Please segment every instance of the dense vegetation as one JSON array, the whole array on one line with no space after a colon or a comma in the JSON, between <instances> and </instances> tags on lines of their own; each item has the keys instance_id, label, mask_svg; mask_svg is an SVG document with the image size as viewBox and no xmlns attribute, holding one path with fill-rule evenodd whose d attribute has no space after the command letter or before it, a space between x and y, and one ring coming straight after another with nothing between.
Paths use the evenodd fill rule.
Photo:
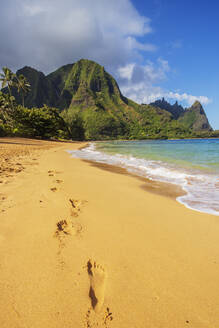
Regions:
<instances>
[{"instance_id":1,"label":"dense vegetation","mask_svg":"<svg viewBox=\"0 0 219 328\"><path fill-rule=\"evenodd\" d=\"M51 139L51 138L62 139L66 139L70 137L67 126L63 119L59 114L59 112L56 108L52 108L45 105L44 107L40 108L33 108L29 109L15 103L14 99L7 95L0 93L0 136L18 136Z\"/></svg>"},{"instance_id":2,"label":"dense vegetation","mask_svg":"<svg viewBox=\"0 0 219 328\"><path fill-rule=\"evenodd\" d=\"M0 94L0 136L7 135L48 138L68 138L77 140L140 139L211 137L219 137L217 130L213 133L200 102L196 102L192 107L185 109L178 104L170 105L164 99L149 105L139 105L128 99L122 95L116 82L111 75L106 72L103 67L92 61L86 60L81 60L76 63L63 66L54 72L46 76L43 73L29 67L25 67L14 74L8 68L4 68L1 77L3 90Z\"/></svg>"},{"instance_id":3,"label":"dense vegetation","mask_svg":"<svg viewBox=\"0 0 219 328\"><path fill-rule=\"evenodd\" d=\"M56 108L52 108L45 105L41 108L31 108L31 109L24 107L24 97L30 90L30 85L26 78L22 74L18 75L13 74L11 70L5 67L4 67L0 77L3 87L7 85L7 93L0 92L0 136L20 136L29 137L52 138L66 138L70 137L67 126L63 119L59 114L59 112ZM13 89L22 98L22 105L18 105L15 101L15 97L11 94Z\"/></svg>"}]
</instances>

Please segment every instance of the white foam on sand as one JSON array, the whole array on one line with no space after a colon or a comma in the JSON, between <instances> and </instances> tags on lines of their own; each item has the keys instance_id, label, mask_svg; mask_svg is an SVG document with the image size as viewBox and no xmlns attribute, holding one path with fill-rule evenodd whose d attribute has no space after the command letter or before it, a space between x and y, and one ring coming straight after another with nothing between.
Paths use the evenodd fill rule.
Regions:
<instances>
[{"instance_id":1,"label":"white foam on sand","mask_svg":"<svg viewBox=\"0 0 219 328\"><path fill-rule=\"evenodd\" d=\"M203 173L192 173L177 167L161 161L157 161L138 158L131 156L127 156L119 154L111 155L97 150L94 143L90 143L86 148L74 151L68 151L75 157L96 162L108 164L125 168L127 171L152 180L170 183L181 186L186 193L186 194L177 198L177 200L188 208L198 211L219 216L219 180L217 176Z\"/></svg>"}]
</instances>

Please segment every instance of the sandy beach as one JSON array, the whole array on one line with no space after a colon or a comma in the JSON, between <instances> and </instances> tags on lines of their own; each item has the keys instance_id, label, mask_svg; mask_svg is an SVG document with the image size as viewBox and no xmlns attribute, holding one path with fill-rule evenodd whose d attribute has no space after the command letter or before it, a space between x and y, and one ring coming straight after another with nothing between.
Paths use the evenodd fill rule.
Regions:
<instances>
[{"instance_id":1,"label":"sandy beach","mask_svg":"<svg viewBox=\"0 0 219 328\"><path fill-rule=\"evenodd\" d=\"M82 147L84 143L61 143L36 140L1 138L0 143L0 309L0 328L92 328L96 327L121 328L219 328L219 220L217 216L209 215L190 210L177 202L167 189L167 196L151 191L144 180L110 169L106 170L79 159L72 158L67 151Z\"/></svg>"}]
</instances>

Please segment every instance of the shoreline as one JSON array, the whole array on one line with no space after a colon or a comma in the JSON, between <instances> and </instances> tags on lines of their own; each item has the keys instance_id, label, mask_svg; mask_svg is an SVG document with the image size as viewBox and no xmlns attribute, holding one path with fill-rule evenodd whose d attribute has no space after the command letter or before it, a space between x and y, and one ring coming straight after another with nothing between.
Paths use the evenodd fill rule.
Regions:
<instances>
[{"instance_id":1,"label":"shoreline","mask_svg":"<svg viewBox=\"0 0 219 328\"><path fill-rule=\"evenodd\" d=\"M199 138L195 137L197 138L175 138L159 139L108 139L104 140L106 139L100 140L91 140L85 141L89 143L90 142L105 142L122 141L145 141L149 140L150 141L154 141L159 140L157 141L168 140L200 140L204 139L206 140L211 139L209 140L214 139L219 139L219 137L215 137ZM82 142L84 142L83 140Z\"/></svg>"},{"instance_id":2,"label":"shoreline","mask_svg":"<svg viewBox=\"0 0 219 328\"><path fill-rule=\"evenodd\" d=\"M176 198L181 196L186 195L186 193L182 188L181 186L165 182L158 181L154 180L151 180L145 177L140 176L131 172L127 171L128 170L119 166L113 165L112 165L105 163L101 163L82 159L82 161L86 162L93 166L98 168L104 170L114 173L126 175L130 176L142 182L141 188L149 192L154 193L161 196L168 197L169 197L177 201ZM79 149L82 149L86 147L86 146L83 147Z\"/></svg>"},{"instance_id":3,"label":"shoreline","mask_svg":"<svg viewBox=\"0 0 219 328\"><path fill-rule=\"evenodd\" d=\"M24 144L29 140L24 140L20 150L27 153L23 156L10 159L10 169L18 163L25 168L17 173L13 171L11 177L4 177L4 182L0 184L1 203L0 220L0 286L1 290L0 307L0 324L2 328L14 327L48 328L89 327L125 328L130 327L177 328L181 327L200 328L217 328L219 324L218 308L219 304L219 268L218 247L219 226L217 217L187 209L171 197L167 197L142 189L143 181L126 174L100 167L71 156L66 150L82 148L82 143L57 144L41 141L38 149Z\"/></svg>"},{"instance_id":4,"label":"shoreline","mask_svg":"<svg viewBox=\"0 0 219 328\"><path fill-rule=\"evenodd\" d=\"M187 195L187 192L179 185L178 185L171 183L163 182L156 180L151 180L145 177L140 176L128 171L128 170L119 166L87 160L81 159L83 161L89 163L95 167L104 170L114 173L127 175L139 180L143 183L140 187L144 190L165 197L171 198L188 209L192 211L195 211L203 214L212 215L217 217L219 214L217 214L209 212L205 212L191 207L184 202L177 198ZM82 149L88 147L86 146L79 148Z\"/></svg>"},{"instance_id":5,"label":"shoreline","mask_svg":"<svg viewBox=\"0 0 219 328\"><path fill-rule=\"evenodd\" d=\"M116 153L109 153L97 147L97 143L91 142L80 148L78 152L72 154L73 156L92 163L98 167L103 169L107 169L122 174L129 174L134 177L140 179L144 182L144 188L149 191L154 192L161 195L175 197L176 201L191 210L201 213L205 213L210 215L219 216L219 208L214 204L214 200L219 191L216 186L215 181L216 177L215 173L211 176L208 171L197 170L194 165L190 167L179 166L171 167L171 163L155 160L151 160L143 157L141 158L133 154L129 160L129 156L122 153L120 154L118 149ZM196 196L199 189L199 183L203 186L203 191L207 188L208 192L205 196L200 197ZM158 164L150 166L150 161ZM211 198L207 197L208 193L211 195ZM161 175L157 170L161 169ZM88 148L87 153L85 148ZM133 159L136 161L133 163Z\"/></svg>"}]
</instances>

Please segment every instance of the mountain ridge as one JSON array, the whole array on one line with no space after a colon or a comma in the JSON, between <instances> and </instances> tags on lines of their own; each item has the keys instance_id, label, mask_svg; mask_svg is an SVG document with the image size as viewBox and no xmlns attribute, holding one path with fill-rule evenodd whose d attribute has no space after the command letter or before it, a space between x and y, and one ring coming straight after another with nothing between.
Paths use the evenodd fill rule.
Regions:
<instances>
[{"instance_id":1,"label":"mountain ridge","mask_svg":"<svg viewBox=\"0 0 219 328\"><path fill-rule=\"evenodd\" d=\"M31 92L25 96L25 106L30 108L35 107L42 107L45 105L58 108L61 114L64 118L72 127L72 131L75 131L74 123L80 131L80 136L84 135L84 139L118 138L118 137L134 139L155 138L161 138L188 137L192 135L197 131L212 131L206 115L203 108L200 103L195 102L189 109L185 109L176 102L173 106L163 99L147 105L145 104L140 105L122 95L119 87L116 81L109 73L105 71L104 67L93 61L82 59L75 63L64 65L53 72L47 75L32 68L27 66L17 71L16 75L23 74L31 85ZM21 104L21 98L13 89L13 94L17 102Z\"/></svg>"},{"instance_id":2,"label":"mountain ridge","mask_svg":"<svg viewBox=\"0 0 219 328\"><path fill-rule=\"evenodd\" d=\"M179 120L179 122L183 123L188 127L186 128L191 128L196 131L205 130L213 131L213 130L208 120L205 112L200 102L197 100L188 108L184 108L180 105L179 105L177 101L172 105L169 103L163 98L159 100L154 101L156 102L150 103L150 105L164 109L171 113L173 116L173 118Z\"/></svg>"}]
</instances>

